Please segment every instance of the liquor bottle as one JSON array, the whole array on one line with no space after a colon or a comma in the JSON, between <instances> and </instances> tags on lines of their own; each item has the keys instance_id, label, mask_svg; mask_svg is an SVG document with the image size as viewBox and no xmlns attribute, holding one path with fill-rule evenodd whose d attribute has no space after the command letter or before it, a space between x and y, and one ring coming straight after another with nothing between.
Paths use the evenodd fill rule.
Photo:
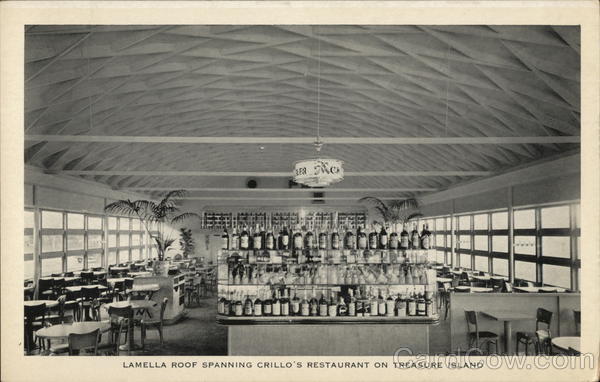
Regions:
<instances>
[{"instance_id":1,"label":"liquor bottle","mask_svg":"<svg viewBox=\"0 0 600 382\"><path fill-rule=\"evenodd\" d=\"M420 316L425 316L426 314L426 302L424 297L422 293L419 293L416 300L417 304L417 315Z\"/></svg>"},{"instance_id":2,"label":"liquor bottle","mask_svg":"<svg viewBox=\"0 0 600 382\"><path fill-rule=\"evenodd\" d=\"M261 250L262 248L262 240L261 231L258 224L256 224L253 236L252 245L253 249L257 250Z\"/></svg>"},{"instance_id":3,"label":"liquor bottle","mask_svg":"<svg viewBox=\"0 0 600 382\"><path fill-rule=\"evenodd\" d=\"M289 245L289 233L286 226L284 226L282 231L280 233L278 238L279 240L278 246L280 250L289 250L290 246Z\"/></svg>"},{"instance_id":4,"label":"liquor bottle","mask_svg":"<svg viewBox=\"0 0 600 382\"><path fill-rule=\"evenodd\" d=\"M425 307L425 314L427 317L431 317L434 315L434 311L435 305L433 302L433 297L426 294L425 301L426 306Z\"/></svg>"},{"instance_id":5,"label":"liquor bottle","mask_svg":"<svg viewBox=\"0 0 600 382\"><path fill-rule=\"evenodd\" d=\"M322 316L327 316L328 314L328 304L324 296L324 292L322 292L321 297L319 301L319 315Z\"/></svg>"},{"instance_id":6,"label":"liquor bottle","mask_svg":"<svg viewBox=\"0 0 600 382\"><path fill-rule=\"evenodd\" d=\"M272 304L272 315L275 316L280 316L281 314L281 302L280 297L279 299L280 293L278 289L275 291L274 298Z\"/></svg>"},{"instance_id":7,"label":"liquor bottle","mask_svg":"<svg viewBox=\"0 0 600 382\"><path fill-rule=\"evenodd\" d=\"M382 249L387 249L388 247L388 234L386 230L385 224L382 224L381 230L379 234L379 248Z\"/></svg>"},{"instance_id":8,"label":"liquor bottle","mask_svg":"<svg viewBox=\"0 0 600 382\"><path fill-rule=\"evenodd\" d=\"M423 226L423 230L421 236L421 248L424 249L430 249L431 241L431 233L428 229L428 227L425 223Z\"/></svg>"},{"instance_id":9,"label":"liquor bottle","mask_svg":"<svg viewBox=\"0 0 600 382\"><path fill-rule=\"evenodd\" d=\"M249 234L245 225L244 228L240 236L240 244L239 246L241 250L248 250L249 248Z\"/></svg>"},{"instance_id":10,"label":"liquor bottle","mask_svg":"<svg viewBox=\"0 0 600 382\"><path fill-rule=\"evenodd\" d=\"M407 314L406 300L405 300L404 296L399 294L396 300L395 310L396 312L396 316L401 317L405 317Z\"/></svg>"},{"instance_id":11,"label":"liquor bottle","mask_svg":"<svg viewBox=\"0 0 600 382\"><path fill-rule=\"evenodd\" d=\"M222 250L228 250L230 249L229 244L229 235L226 227L224 227L224 231L221 237L222 241L222 242L221 246Z\"/></svg>"},{"instance_id":12,"label":"liquor bottle","mask_svg":"<svg viewBox=\"0 0 600 382\"><path fill-rule=\"evenodd\" d=\"M252 316L254 312L253 305L253 303L248 294L244 303L244 315L247 316Z\"/></svg>"},{"instance_id":13,"label":"liquor bottle","mask_svg":"<svg viewBox=\"0 0 600 382\"><path fill-rule=\"evenodd\" d=\"M362 226L361 225L358 229L357 236L357 246L359 250L362 250L367 249L368 243L367 236Z\"/></svg>"},{"instance_id":14,"label":"liquor bottle","mask_svg":"<svg viewBox=\"0 0 600 382\"><path fill-rule=\"evenodd\" d=\"M302 250L304 245L302 234L299 225L297 225L293 236L293 248L295 251Z\"/></svg>"},{"instance_id":15,"label":"liquor bottle","mask_svg":"<svg viewBox=\"0 0 600 382\"><path fill-rule=\"evenodd\" d=\"M254 316L262 316L262 302L260 298L260 295L257 295L257 297L255 301L254 302Z\"/></svg>"},{"instance_id":16,"label":"liquor bottle","mask_svg":"<svg viewBox=\"0 0 600 382\"><path fill-rule=\"evenodd\" d=\"M348 306L344 300L345 299L341 296L339 296L339 301L337 307L337 315L340 316L347 316L348 314Z\"/></svg>"},{"instance_id":17,"label":"liquor bottle","mask_svg":"<svg viewBox=\"0 0 600 382\"><path fill-rule=\"evenodd\" d=\"M322 228L318 235L318 248L321 250L325 250L328 248L327 241L328 237L328 233L326 229Z\"/></svg>"},{"instance_id":18,"label":"liquor bottle","mask_svg":"<svg viewBox=\"0 0 600 382\"><path fill-rule=\"evenodd\" d=\"M332 291L331 293L330 300L328 308L328 314L330 317L334 317L337 316L337 305L335 301L334 296L335 292Z\"/></svg>"},{"instance_id":19,"label":"liquor bottle","mask_svg":"<svg viewBox=\"0 0 600 382\"><path fill-rule=\"evenodd\" d=\"M242 316L243 314L243 305L241 299L241 293L236 299L234 308L234 312L235 316Z\"/></svg>"},{"instance_id":20,"label":"liquor bottle","mask_svg":"<svg viewBox=\"0 0 600 382\"><path fill-rule=\"evenodd\" d=\"M394 316L395 312L395 301L392 296L388 287L388 296L386 300L386 316Z\"/></svg>"},{"instance_id":21,"label":"liquor bottle","mask_svg":"<svg viewBox=\"0 0 600 382\"><path fill-rule=\"evenodd\" d=\"M275 248L275 239L272 226L271 226L266 235L265 240L265 248L268 250L274 250Z\"/></svg>"},{"instance_id":22,"label":"liquor bottle","mask_svg":"<svg viewBox=\"0 0 600 382\"><path fill-rule=\"evenodd\" d=\"M365 315L365 310L364 303L363 299L361 295L361 290L360 285L357 289L356 304L356 315L360 317L366 316Z\"/></svg>"},{"instance_id":23,"label":"liquor bottle","mask_svg":"<svg viewBox=\"0 0 600 382\"><path fill-rule=\"evenodd\" d=\"M410 316L416 316L417 312L417 309L415 295L414 289L411 295L410 294L407 303L407 315Z\"/></svg>"},{"instance_id":24,"label":"liquor bottle","mask_svg":"<svg viewBox=\"0 0 600 382\"><path fill-rule=\"evenodd\" d=\"M300 315L300 299L297 297L296 290L294 287L294 296L292 300L291 301L291 315L296 316Z\"/></svg>"},{"instance_id":25,"label":"liquor bottle","mask_svg":"<svg viewBox=\"0 0 600 382\"><path fill-rule=\"evenodd\" d=\"M389 248L393 250L398 249L399 244L398 237L398 236L394 227L396 225L392 224L392 231L390 235L389 236Z\"/></svg>"},{"instance_id":26,"label":"liquor bottle","mask_svg":"<svg viewBox=\"0 0 600 382\"><path fill-rule=\"evenodd\" d=\"M406 224L403 224L403 229L400 235L400 249L406 250L409 249L409 235L407 231L406 230Z\"/></svg>"},{"instance_id":27,"label":"liquor bottle","mask_svg":"<svg viewBox=\"0 0 600 382\"><path fill-rule=\"evenodd\" d=\"M355 316L357 315L356 308L356 299L354 296L354 290L350 288L349 289L348 291L349 293L348 310L348 316Z\"/></svg>"},{"instance_id":28,"label":"liquor bottle","mask_svg":"<svg viewBox=\"0 0 600 382\"><path fill-rule=\"evenodd\" d=\"M357 241L355 236L352 231L348 228L344 238L344 248L352 250L352 249L356 249L356 243Z\"/></svg>"},{"instance_id":29,"label":"liquor bottle","mask_svg":"<svg viewBox=\"0 0 600 382\"><path fill-rule=\"evenodd\" d=\"M305 288L303 298L300 303L300 310L301 316L309 316L310 314L310 308L309 303L307 299L307 295L306 290Z\"/></svg>"},{"instance_id":30,"label":"liquor bottle","mask_svg":"<svg viewBox=\"0 0 600 382\"><path fill-rule=\"evenodd\" d=\"M318 316L319 303L318 302L315 296L315 292L313 287L311 294L311 298L309 303L310 313L311 316Z\"/></svg>"},{"instance_id":31,"label":"liquor bottle","mask_svg":"<svg viewBox=\"0 0 600 382\"><path fill-rule=\"evenodd\" d=\"M370 316L377 316L378 314L378 304L377 297L372 293L370 293L369 304L369 312Z\"/></svg>"},{"instance_id":32,"label":"liquor bottle","mask_svg":"<svg viewBox=\"0 0 600 382\"><path fill-rule=\"evenodd\" d=\"M235 250L239 249L239 236L237 232L237 228L235 227L234 227L230 242L230 246L231 250Z\"/></svg>"},{"instance_id":33,"label":"liquor bottle","mask_svg":"<svg viewBox=\"0 0 600 382\"><path fill-rule=\"evenodd\" d=\"M420 247L420 238L416 223L414 223L412 232L411 233L411 245L412 249L419 249Z\"/></svg>"},{"instance_id":34,"label":"liquor bottle","mask_svg":"<svg viewBox=\"0 0 600 382\"><path fill-rule=\"evenodd\" d=\"M264 299L263 304L263 315L267 316L271 316L272 314L272 301L269 296L269 292L267 292L266 295L266 299Z\"/></svg>"},{"instance_id":35,"label":"liquor bottle","mask_svg":"<svg viewBox=\"0 0 600 382\"><path fill-rule=\"evenodd\" d=\"M386 314L386 301L383 297L381 293L381 289L378 289L377 308L379 317L380 316L385 316Z\"/></svg>"},{"instance_id":36,"label":"liquor bottle","mask_svg":"<svg viewBox=\"0 0 600 382\"><path fill-rule=\"evenodd\" d=\"M218 302L218 314L224 315L226 311L225 308L226 305L228 305L227 300L225 296L221 295L221 296Z\"/></svg>"},{"instance_id":37,"label":"liquor bottle","mask_svg":"<svg viewBox=\"0 0 600 382\"><path fill-rule=\"evenodd\" d=\"M337 227L334 226L333 231L331 235L331 249L336 250L338 250L340 247L340 239Z\"/></svg>"},{"instance_id":38,"label":"liquor bottle","mask_svg":"<svg viewBox=\"0 0 600 382\"><path fill-rule=\"evenodd\" d=\"M369 229L368 242L369 240L369 249L373 249L373 250L378 248L378 235L372 224Z\"/></svg>"},{"instance_id":39,"label":"liquor bottle","mask_svg":"<svg viewBox=\"0 0 600 382\"><path fill-rule=\"evenodd\" d=\"M314 248L314 239L315 237L310 226L310 224L307 228L307 231L304 236L304 248L309 249L309 250Z\"/></svg>"},{"instance_id":40,"label":"liquor bottle","mask_svg":"<svg viewBox=\"0 0 600 382\"><path fill-rule=\"evenodd\" d=\"M290 314L290 301L287 294L287 287L283 292L283 296L281 300L281 315L284 316L289 316Z\"/></svg>"}]
</instances>

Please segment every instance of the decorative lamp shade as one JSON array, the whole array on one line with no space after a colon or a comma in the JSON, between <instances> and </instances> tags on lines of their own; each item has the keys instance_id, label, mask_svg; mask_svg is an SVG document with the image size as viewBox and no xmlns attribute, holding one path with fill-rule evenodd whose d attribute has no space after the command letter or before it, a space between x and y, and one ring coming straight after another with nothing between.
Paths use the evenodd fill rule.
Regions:
<instances>
[{"instance_id":1,"label":"decorative lamp shade","mask_svg":"<svg viewBox=\"0 0 600 382\"><path fill-rule=\"evenodd\" d=\"M343 180L344 174L343 165L343 161L332 159L309 159L296 162L294 166L294 181L297 183L306 185L310 187L325 187Z\"/></svg>"}]
</instances>

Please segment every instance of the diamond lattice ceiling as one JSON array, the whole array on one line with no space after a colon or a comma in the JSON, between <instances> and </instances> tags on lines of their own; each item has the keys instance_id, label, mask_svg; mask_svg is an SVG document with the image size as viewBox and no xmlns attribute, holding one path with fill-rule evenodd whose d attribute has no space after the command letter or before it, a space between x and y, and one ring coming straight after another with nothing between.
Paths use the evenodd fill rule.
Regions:
<instances>
[{"instance_id":1,"label":"diamond lattice ceiling","mask_svg":"<svg viewBox=\"0 0 600 382\"><path fill-rule=\"evenodd\" d=\"M25 129L28 136L51 136L26 140L25 163L55 172L92 171L84 176L118 188L205 187L232 187L231 178L114 174L118 171L290 172L294 161L315 155L311 144L261 144L216 144L104 142L56 142L56 135L215 137L314 137L318 117L322 137L366 137L365 145L326 144L322 154L344 160L346 171L497 171L577 148L578 143L414 145L370 145L368 137L541 137L580 136L580 82L579 27L517 26L237 26L31 26L26 29L25 66ZM474 176L351 176L335 187L401 187L444 188Z\"/></svg>"}]
</instances>

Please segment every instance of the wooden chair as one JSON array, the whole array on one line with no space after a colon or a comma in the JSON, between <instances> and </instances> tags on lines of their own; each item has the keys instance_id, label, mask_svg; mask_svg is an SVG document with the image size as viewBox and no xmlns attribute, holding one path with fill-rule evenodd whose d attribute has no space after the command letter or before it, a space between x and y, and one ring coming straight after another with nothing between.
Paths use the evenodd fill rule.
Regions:
<instances>
[{"instance_id":1,"label":"wooden chair","mask_svg":"<svg viewBox=\"0 0 600 382\"><path fill-rule=\"evenodd\" d=\"M39 299L44 299L46 300L53 299L54 295L53 286L54 282L54 278L40 278L38 282Z\"/></svg>"},{"instance_id":2,"label":"wooden chair","mask_svg":"<svg viewBox=\"0 0 600 382\"><path fill-rule=\"evenodd\" d=\"M97 329L89 333L81 334L70 333L68 337L68 343L69 355L80 355L83 350L92 350L92 355L97 355L99 339L100 337L100 331L101 330Z\"/></svg>"},{"instance_id":3,"label":"wooden chair","mask_svg":"<svg viewBox=\"0 0 600 382\"><path fill-rule=\"evenodd\" d=\"M481 353L481 345L488 343L487 344L487 350L490 355L490 345L494 344L496 353L498 353L498 341L499 337L496 333L488 331L480 331L478 324L478 316L476 311L465 311L465 315L467 323L468 342L470 348L477 348Z\"/></svg>"},{"instance_id":4,"label":"wooden chair","mask_svg":"<svg viewBox=\"0 0 600 382\"><path fill-rule=\"evenodd\" d=\"M111 319L111 326L109 342L105 344L102 344L102 334L100 335L98 349L101 352L108 355L120 355L120 346L125 343L121 343L121 337L124 332L125 334L125 341L127 341L127 336L129 325L129 319L121 317L119 317L114 320L114 323Z\"/></svg>"},{"instance_id":5,"label":"wooden chair","mask_svg":"<svg viewBox=\"0 0 600 382\"><path fill-rule=\"evenodd\" d=\"M110 318L111 324L111 332L113 336L113 342L118 341L123 333L125 334L125 344L133 333L133 310L131 306L126 306L121 308L119 307L109 307L108 312ZM127 326L124 326L122 322L125 318ZM121 345L117 342L117 347ZM129 350L131 352L131 346Z\"/></svg>"},{"instance_id":6,"label":"wooden chair","mask_svg":"<svg viewBox=\"0 0 600 382\"><path fill-rule=\"evenodd\" d=\"M133 278L125 278L123 282L123 289L121 293L122 300L126 300L127 299L131 289L133 288L134 280Z\"/></svg>"},{"instance_id":7,"label":"wooden chair","mask_svg":"<svg viewBox=\"0 0 600 382\"><path fill-rule=\"evenodd\" d=\"M460 275L459 281L459 285L470 286L471 282L471 280L468 273L463 271Z\"/></svg>"},{"instance_id":8,"label":"wooden chair","mask_svg":"<svg viewBox=\"0 0 600 382\"><path fill-rule=\"evenodd\" d=\"M536 340L537 348L537 354L550 355L554 354L552 347L551 337L549 332L546 330L539 330L535 333L537 341Z\"/></svg>"},{"instance_id":9,"label":"wooden chair","mask_svg":"<svg viewBox=\"0 0 600 382\"><path fill-rule=\"evenodd\" d=\"M35 346L34 333L35 330L45 327L46 322L45 321L46 306L45 302L40 304L29 306L25 306L24 310L25 322L24 328L25 330L25 348L28 354L33 350Z\"/></svg>"},{"instance_id":10,"label":"wooden chair","mask_svg":"<svg viewBox=\"0 0 600 382\"><path fill-rule=\"evenodd\" d=\"M85 285L90 285L94 284L95 280L94 272L92 271L82 271L80 275L82 284Z\"/></svg>"},{"instance_id":11,"label":"wooden chair","mask_svg":"<svg viewBox=\"0 0 600 382\"><path fill-rule=\"evenodd\" d=\"M99 298L100 296L98 287L85 287L85 286L81 288L81 312L80 317L82 317L82 320L87 320L91 319L90 315L90 311L93 305L93 301Z\"/></svg>"},{"instance_id":12,"label":"wooden chair","mask_svg":"<svg viewBox=\"0 0 600 382\"><path fill-rule=\"evenodd\" d=\"M158 330L160 339L160 343L161 347L164 343L163 338L163 329L164 313L169 299L165 297L161 304L160 311L159 320L141 320L140 324L141 326L141 340L142 348L144 348L145 344L146 333L147 329L152 328Z\"/></svg>"},{"instance_id":13,"label":"wooden chair","mask_svg":"<svg viewBox=\"0 0 600 382\"><path fill-rule=\"evenodd\" d=\"M535 332L522 332L520 331L516 333L516 353L518 354L519 343L525 345L525 355L529 355L528 354L529 343L535 348L535 342L537 339L536 333L542 330L540 327L540 323L546 325L545 329L548 333L548 337L551 337L550 327L552 318L553 312L547 310L542 308L538 308L536 315L536 327Z\"/></svg>"}]
</instances>

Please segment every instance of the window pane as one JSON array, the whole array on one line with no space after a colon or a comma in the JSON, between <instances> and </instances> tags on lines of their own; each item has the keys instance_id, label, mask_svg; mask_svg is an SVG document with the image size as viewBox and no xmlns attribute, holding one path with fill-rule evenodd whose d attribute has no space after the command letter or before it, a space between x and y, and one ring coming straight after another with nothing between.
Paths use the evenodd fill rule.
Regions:
<instances>
[{"instance_id":1,"label":"window pane","mask_svg":"<svg viewBox=\"0 0 600 382\"><path fill-rule=\"evenodd\" d=\"M435 238L435 242L437 247L443 247L444 245L444 236L442 235L436 235Z\"/></svg>"},{"instance_id":2,"label":"window pane","mask_svg":"<svg viewBox=\"0 0 600 382\"><path fill-rule=\"evenodd\" d=\"M63 235L42 235L42 252L50 252L63 251Z\"/></svg>"},{"instance_id":3,"label":"window pane","mask_svg":"<svg viewBox=\"0 0 600 382\"><path fill-rule=\"evenodd\" d=\"M119 256L118 257L119 263L124 263L129 261L130 260L129 253L129 249L120 249L118 253Z\"/></svg>"},{"instance_id":4,"label":"window pane","mask_svg":"<svg viewBox=\"0 0 600 382\"><path fill-rule=\"evenodd\" d=\"M450 217L446 217L445 219L445 223L446 224L445 226L447 231L448 229L448 232L451 228L451 219Z\"/></svg>"},{"instance_id":5,"label":"window pane","mask_svg":"<svg viewBox=\"0 0 600 382\"><path fill-rule=\"evenodd\" d=\"M33 241L34 239L33 235L24 235L24 253L26 254L30 254L34 252L34 245Z\"/></svg>"},{"instance_id":6,"label":"window pane","mask_svg":"<svg viewBox=\"0 0 600 382\"><path fill-rule=\"evenodd\" d=\"M488 215L486 214L477 214L479 215L474 215L474 229L479 230L488 229Z\"/></svg>"},{"instance_id":7,"label":"window pane","mask_svg":"<svg viewBox=\"0 0 600 382\"><path fill-rule=\"evenodd\" d=\"M504 259L494 258L492 259L493 273L495 274L507 276L508 274L508 260Z\"/></svg>"},{"instance_id":8,"label":"window pane","mask_svg":"<svg viewBox=\"0 0 600 382\"><path fill-rule=\"evenodd\" d=\"M475 269L479 271L489 272L488 259L488 257L482 256L475 256Z\"/></svg>"},{"instance_id":9,"label":"window pane","mask_svg":"<svg viewBox=\"0 0 600 382\"><path fill-rule=\"evenodd\" d=\"M109 265L113 265L117 263L116 256L116 251L109 251L108 257L107 261L108 260L107 264Z\"/></svg>"},{"instance_id":10,"label":"window pane","mask_svg":"<svg viewBox=\"0 0 600 382\"><path fill-rule=\"evenodd\" d=\"M140 235L138 234L133 234L131 237L131 246L139 246L140 244Z\"/></svg>"},{"instance_id":11,"label":"window pane","mask_svg":"<svg viewBox=\"0 0 600 382\"><path fill-rule=\"evenodd\" d=\"M135 260L139 260L141 258L140 251L139 249L132 249L132 259Z\"/></svg>"},{"instance_id":12,"label":"window pane","mask_svg":"<svg viewBox=\"0 0 600 382\"><path fill-rule=\"evenodd\" d=\"M508 227L508 213L506 212L498 212L492 214L492 229L507 229Z\"/></svg>"},{"instance_id":13,"label":"window pane","mask_svg":"<svg viewBox=\"0 0 600 382\"><path fill-rule=\"evenodd\" d=\"M515 236L515 253L518 254L535 255L535 236Z\"/></svg>"},{"instance_id":14,"label":"window pane","mask_svg":"<svg viewBox=\"0 0 600 382\"><path fill-rule=\"evenodd\" d=\"M132 230L136 231L140 231L144 228L142 228L141 221L139 219L135 219L133 220L132 221Z\"/></svg>"},{"instance_id":15,"label":"window pane","mask_svg":"<svg viewBox=\"0 0 600 382\"><path fill-rule=\"evenodd\" d=\"M516 278L522 279L535 282L536 280L536 264L531 262L515 261L515 274Z\"/></svg>"},{"instance_id":16,"label":"window pane","mask_svg":"<svg viewBox=\"0 0 600 382\"><path fill-rule=\"evenodd\" d=\"M54 273L62 273L62 258L59 257L57 258L42 259L41 262L41 275L44 276L48 276Z\"/></svg>"},{"instance_id":17,"label":"window pane","mask_svg":"<svg viewBox=\"0 0 600 382\"><path fill-rule=\"evenodd\" d=\"M451 247L451 235L446 235L446 247L449 248Z\"/></svg>"},{"instance_id":18,"label":"window pane","mask_svg":"<svg viewBox=\"0 0 600 382\"><path fill-rule=\"evenodd\" d=\"M102 218L89 216L88 219L88 229L91 230L98 230L102 229Z\"/></svg>"},{"instance_id":19,"label":"window pane","mask_svg":"<svg viewBox=\"0 0 600 382\"><path fill-rule=\"evenodd\" d=\"M24 228L34 228L34 212L25 210L24 213Z\"/></svg>"},{"instance_id":20,"label":"window pane","mask_svg":"<svg viewBox=\"0 0 600 382\"><path fill-rule=\"evenodd\" d=\"M84 215L82 214L78 214L68 213L67 216L67 228L70 229L84 229Z\"/></svg>"},{"instance_id":21,"label":"window pane","mask_svg":"<svg viewBox=\"0 0 600 382\"><path fill-rule=\"evenodd\" d=\"M34 262L33 260L29 260L24 262L24 278L27 279L32 279L34 276Z\"/></svg>"},{"instance_id":22,"label":"window pane","mask_svg":"<svg viewBox=\"0 0 600 382\"><path fill-rule=\"evenodd\" d=\"M120 218L119 229L121 231L129 231L130 229L130 219L128 218Z\"/></svg>"},{"instance_id":23,"label":"window pane","mask_svg":"<svg viewBox=\"0 0 600 382\"><path fill-rule=\"evenodd\" d=\"M67 250L69 251L76 250L80 250L84 249L84 236L82 235L78 235L68 234L67 237Z\"/></svg>"},{"instance_id":24,"label":"window pane","mask_svg":"<svg viewBox=\"0 0 600 382\"><path fill-rule=\"evenodd\" d=\"M460 266L464 268L471 269L471 255L465 254L460 254Z\"/></svg>"},{"instance_id":25,"label":"window pane","mask_svg":"<svg viewBox=\"0 0 600 382\"><path fill-rule=\"evenodd\" d=\"M445 263L445 258L444 251L436 251L436 262L441 263Z\"/></svg>"},{"instance_id":26,"label":"window pane","mask_svg":"<svg viewBox=\"0 0 600 382\"><path fill-rule=\"evenodd\" d=\"M474 249L477 250L482 250L487 251L488 249L488 236L480 235L475 235L474 238Z\"/></svg>"},{"instance_id":27,"label":"window pane","mask_svg":"<svg viewBox=\"0 0 600 382\"><path fill-rule=\"evenodd\" d=\"M575 216L575 226L576 228L580 228L581 227L580 218L581 220L580 206L581 205L577 204L574 206Z\"/></svg>"},{"instance_id":28,"label":"window pane","mask_svg":"<svg viewBox=\"0 0 600 382\"><path fill-rule=\"evenodd\" d=\"M108 237L108 244L110 248L115 248L116 246L116 235L114 234L109 234Z\"/></svg>"},{"instance_id":29,"label":"window pane","mask_svg":"<svg viewBox=\"0 0 600 382\"><path fill-rule=\"evenodd\" d=\"M542 256L546 256L566 258L570 258L570 238L566 236L542 236Z\"/></svg>"},{"instance_id":30,"label":"window pane","mask_svg":"<svg viewBox=\"0 0 600 382\"><path fill-rule=\"evenodd\" d=\"M471 240L470 235L462 235L458 236L458 244L460 248L465 249L471 249Z\"/></svg>"},{"instance_id":31,"label":"window pane","mask_svg":"<svg viewBox=\"0 0 600 382\"><path fill-rule=\"evenodd\" d=\"M462 230L470 230L470 216L460 216L459 219L459 229Z\"/></svg>"},{"instance_id":32,"label":"window pane","mask_svg":"<svg viewBox=\"0 0 600 382\"><path fill-rule=\"evenodd\" d=\"M42 211L42 228L63 228L63 215L61 212L47 211Z\"/></svg>"},{"instance_id":33,"label":"window pane","mask_svg":"<svg viewBox=\"0 0 600 382\"><path fill-rule=\"evenodd\" d=\"M547 284L566 288L570 288L570 268L568 267L543 264L542 273L543 271L543 280L544 284Z\"/></svg>"},{"instance_id":34,"label":"window pane","mask_svg":"<svg viewBox=\"0 0 600 382\"><path fill-rule=\"evenodd\" d=\"M493 236L492 239L492 251L497 252L502 252L507 253L508 251L508 240L507 236Z\"/></svg>"},{"instance_id":35,"label":"window pane","mask_svg":"<svg viewBox=\"0 0 600 382\"><path fill-rule=\"evenodd\" d=\"M88 249L91 249L102 248L102 235L100 234L89 234L88 237Z\"/></svg>"},{"instance_id":36,"label":"window pane","mask_svg":"<svg viewBox=\"0 0 600 382\"><path fill-rule=\"evenodd\" d=\"M541 208L541 214L542 228L569 228L569 206L561 206L557 207Z\"/></svg>"},{"instance_id":37,"label":"window pane","mask_svg":"<svg viewBox=\"0 0 600 382\"><path fill-rule=\"evenodd\" d=\"M129 245L129 235L127 234L122 234L120 235L119 236L119 247L128 247Z\"/></svg>"},{"instance_id":38,"label":"window pane","mask_svg":"<svg viewBox=\"0 0 600 382\"><path fill-rule=\"evenodd\" d=\"M84 266L84 262L83 255L79 255L81 256L67 256L67 271L78 271L82 270Z\"/></svg>"},{"instance_id":39,"label":"window pane","mask_svg":"<svg viewBox=\"0 0 600 382\"><path fill-rule=\"evenodd\" d=\"M435 227L436 231L443 231L444 229L444 220L443 218L439 218L435 220Z\"/></svg>"},{"instance_id":40,"label":"window pane","mask_svg":"<svg viewBox=\"0 0 600 382\"><path fill-rule=\"evenodd\" d=\"M514 210L514 229L528 229L535 228L535 210L531 209L525 210Z\"/></svg>"},{"instance_id":41,"label":"window pane","mask_svg":"<svg viewBox=\"0 0 600 382\"><path fill-rule=\"evenodd\" d=\"M102 253L95 253L91 254L88 254L88 267L89 269L93 268L102 267L102 263L101 261L102 257Z\"/></svg>"},{"instance_id":42,"label":"window pane","mask_svg":"<svg viewBox=\"0 0 600 382\"><path fill-rule=\"evenodd\" d=\"M111 230L116 230L117 228L117 218L115 217L108 217L108 229Z\"/></svg>"}]
</instances>

